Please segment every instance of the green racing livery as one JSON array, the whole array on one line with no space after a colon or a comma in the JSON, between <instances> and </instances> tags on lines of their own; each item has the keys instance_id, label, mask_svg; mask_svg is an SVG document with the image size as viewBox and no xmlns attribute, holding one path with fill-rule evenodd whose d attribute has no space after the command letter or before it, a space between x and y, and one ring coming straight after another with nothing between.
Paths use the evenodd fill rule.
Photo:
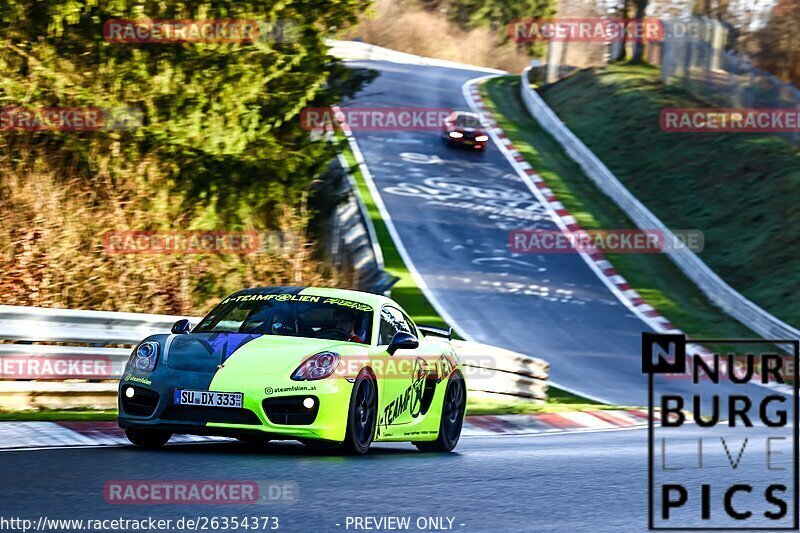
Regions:
<instances>
[{"instance_id":1,"label":"green racing livery","mask_svg":"<svg viewBox=\"0 0 800 533\"><path fill-rule=\"evenodd\" d=\"M242 290L226 298L192 329L188 320L177 321L169 334L150 335L134 348L119 387L119 423L132 443L149 447L163 446L174 434L215 435L232 437L251 442L292 439L311 445L334 446L351 453L366 453L373 441L410 441L423 451L451 451L459 441L466 404L466 384L461 361L450 344L448 331L416 325L396 302L385 296L331 288L272 287Z\"/></svg>"}]
</instances>

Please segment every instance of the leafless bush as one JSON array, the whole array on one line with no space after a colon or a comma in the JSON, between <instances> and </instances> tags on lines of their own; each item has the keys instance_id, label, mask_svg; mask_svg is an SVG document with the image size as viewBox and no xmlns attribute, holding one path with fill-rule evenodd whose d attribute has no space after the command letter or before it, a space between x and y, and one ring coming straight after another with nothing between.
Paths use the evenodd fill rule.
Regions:
<instances>
[{"instance_id":1,"label":"leafless bush","mask_svg":"<svg viewBox=\"0 0 800 533\"><path fill-rule=\"evenodd\" d=\"M313 245L306 236L307 218L301 209L284 205L273 225L281 239L264 240L258 253L246 254L182 255L109 253L104 246L105 231L150 230L215 230L205 220L182 211L180 193L168 193L156 164L145 160L134 168L126 168L123 160L110 155L91 154L89 159L98 165L91 176L48 153L46 148L17 147L13 150L0 144L0 291L4 304L85 309L201 315L226 294L245 287L284 284L332 285L337 282L335 273L311 257ZM255 224L246 230L265 231Z\"/></svg>"}]
</instances>

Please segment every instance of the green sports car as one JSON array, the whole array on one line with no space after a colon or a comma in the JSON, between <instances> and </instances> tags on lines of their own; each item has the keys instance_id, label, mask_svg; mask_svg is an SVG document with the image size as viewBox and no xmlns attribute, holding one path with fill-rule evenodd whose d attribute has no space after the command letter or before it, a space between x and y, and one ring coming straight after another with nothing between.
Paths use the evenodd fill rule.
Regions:
<instances>
[{"instance_id":1,"label":"green sports car","mask_svg":"<svg viewBox=\"0 0 800 533\"><path fill-rule=\"evenodd\" d=\"M338 446L345 452L364 454L374 441L412 441L420 450L449 452L458 444L466 406L466 386L461 361L449 343L450 331L416 325L397 303L387 297L355 291L321 288L273 287L242 290L226 298L192 329L187 319L174 323L171 334L150 335L134 348L119 387L119 423L132 443L150 448L164 445L174 433L227 436L253 442L283 439L299 440L309 445Z\"/></svg>"}]
</instances>

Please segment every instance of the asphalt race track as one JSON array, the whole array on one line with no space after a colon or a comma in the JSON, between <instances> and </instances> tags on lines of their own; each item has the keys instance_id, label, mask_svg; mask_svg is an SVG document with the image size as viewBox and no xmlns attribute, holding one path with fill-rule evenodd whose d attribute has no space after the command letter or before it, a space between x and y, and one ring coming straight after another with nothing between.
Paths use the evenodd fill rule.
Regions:
<instances>
[{"instance_id":1,"label":"asphalt race track","mask_svg":"<svg viewBox=\"0 0 800 533\"><path fill-rule=\"evenodd\" d=\"M353 133L387 210L410 259L438 303L460 331L476 341L499 346L550 361L550 379L565 388L615 405L647 405L647 379L642 373L641 333L652 330L615 297L577 253L512 254L507 245L511 229L558 229L497 147L489 143L484 154L449 148L441 140L439 130L373 131L361 130ZM376 69L381 75L352 101L342 107L376 107L450 109L470 110L462 94L463 83L486 74L473 71L375 61L352 61L351 67ZM694 387L685 381L657 381L659 390L686 393ZM749 394L753 399L769 394L769 390L751 385ZM493 213L486 208L504 209Z\"/></svg>"},{"instance_id":2,"label":"asphalt race track","mask_svg":"<svg viewBox=\"0 0 800 533\"><path fill-rule=\"evenodd\" d=\"M275 443L257 449L237 442L170 446L154 452L133 447L4 452L0 454L3 464L15 466L0 470L0 499L4 516L86 519L118 518L139 519L149 517L177 520L183 517L278 516L281 531L346 531L347 517L407 516L415 521L421 517L450 517L453 531L645 531L647 526L647 431L633 430L499 438L465 437L452 455L421 454L409 445L377 444L366 457L345 457L316 453L297 443ZM289 481L297 483L298 498L294 503L234 505L198 504L124 505L107 503L103 489L108 481L137 480L206 480ZM731 468L709 438L703 469L694 468L696 450L689 436L709 436L689 426L682 435L687 441L668 452L668 464L685 467L680 480L690 486L713 481L715 487L744 478L755 485L763 480L763 444L755 437L743 454L737 471ZM736 505L759 509L758 499L739 496ZM742 439L733 437L729 447L735 460ZM689 509L698 509L696 500Z\"/></svg>"},{"instance_id":3,"label":"asphalt race track","mask_svg":"<svg viewBox=\"0 0 800 533\"><path fill-rule=\"evenodd\" d=\"M422 454L410 445L376 445L366 457L342 457L310 450L297 443L278 443L256 448L235 442L170 446L152 452L132 447L14 451L0 453L0 516L83 519L277 516L284 531L352 531L347 517L449 517L454 531L644 531L647 527L647 431L631 430L516 437L464 437L453 455ZM478 340L550 360L552 380L569 388L622 405L646 405L648 384L641 372L641 333L648 328L616 299L577 254L511 255L507 248L508 232L514 228L555 227L507 161L492 144L483 155L447 149L436 131L361 132L355 135L383 201L413 263L437 301L461 331ZM297 484L298 498L293 504L201 505L172 504L121 505L108 503L103 493L107 482L123 480L220 480L289 481ZM461 93L463 83L482 74L471 71L364 61L350 65L378 69L382 75L346 106L468 108ZM708 441L709 457L702 468L695 468L697 448L688 439L670 452L670 460L683 466L683 483L764 481L764 428L755 428L738 470L725 463L717 441ZM687 383L675 381L660 384L666 389L686 392ZM767 389L747 386L753 399L768 393ZM739 503L759 504L743 496ZM486 212L485 205L504 211ZM731 451L735 458L741 437Z\"/></svg>"},{"instance_id":4,"label":"asphalt race track","mask_svg":"<svg viewBox=\"0 0 800 533\"><path fill-rule=\"evenodd\" d=\"M583 531L589 514L603 530L638 531L645 528L646 439L644 430L528 438L464 438L453 455L420 454L411 445L376 445L365 458L322 457L295 443L268 445L263 452L251 451L239 443L204 445L169 446L158 451L123 448L16 452L0 453L3 463L13 462L16 468L0 470L0 496L4 516L82 518L157 516L176 519L182 516L262 515L275 514L280 518L282 531L342 531L347 516L411 515L455 517L456 531ZM128 479L172 479L293 480L299 483L299 500L291 505L234 506L203 505L177 506L108 505L103 496L106 481ZM579 506L552 505L553 503L584 502Z\"/></svg>"}]
</instances>

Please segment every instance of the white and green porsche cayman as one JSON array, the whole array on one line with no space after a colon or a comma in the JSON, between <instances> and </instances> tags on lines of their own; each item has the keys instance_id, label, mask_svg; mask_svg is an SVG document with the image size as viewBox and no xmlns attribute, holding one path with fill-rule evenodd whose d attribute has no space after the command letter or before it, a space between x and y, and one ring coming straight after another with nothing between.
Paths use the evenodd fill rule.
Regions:
<instances>
[{"instance_id":1,"label":"white and green porsche cayman","mask_svg":"<svg viewBox=\"0 0 800 533\"><path fill-rule=\"evenodd\" d=\"M322 288L276 287L242 290L226 298L192 329L187 319L174 323L171 334L152 335L136 345L119 386L119 423L132 443L149 447L162 446L174 433L228 436L251 441L295 439L308 444L338 445L343 451L364 454L374 441L411 441L422 451L452 451L460 438L466 402L466 385L460 359L451 346L449 331L416 325L396 302L384 296L354 291Z\"/></svg>"}]
</instances>

